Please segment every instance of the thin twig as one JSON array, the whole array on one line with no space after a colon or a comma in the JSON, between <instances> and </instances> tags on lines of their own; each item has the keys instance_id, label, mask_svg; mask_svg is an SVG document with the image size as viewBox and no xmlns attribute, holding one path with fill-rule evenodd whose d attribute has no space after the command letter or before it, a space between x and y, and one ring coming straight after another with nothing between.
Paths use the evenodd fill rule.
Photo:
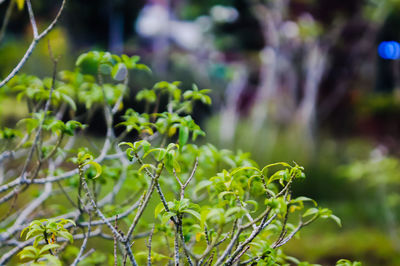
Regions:
<instances>
[{"instance_id":1,"label":"thin twig","mask_svg":"<svg viewBox=\"0 0 400 266\"><path fill-rule=\"evenodd\" d=\"M33 38L33 39L30 45L24 55L15 68L11 71L7 77L0 82L0 88L4 86L7 83L18 73L29 58L36 46L39 41L44 37L53 29L59 18L64 8L66 0L63 0L60 8L56 16L52 22L50 24L42 33L37 35L37 37Z\"/></svg>"},{"instance_id":2,"label":"thin twig","mask_svg":"<svg viewBox=\"0 0 400 266\"><path fill-rule=\"evenodd\" d=\"M114 245L114 266L117 266L118 265L117 252L117 243L118 241L115 235L113 235ZM114 225L115 228L118 232L118 224L117 226L118 215L116 215Z\"/></svg>"},{"instance_id":3,"label":"thin twig","mask_svg":"<svg viewBox=\"0 0 400 266\"><path fill-rule=\"evenodd\" d=\"M85 177L83 177L82 180L82 185L86 192L90 202L93 208L97 213L97 214L101 219L118 238L121 242L124 242L124 239L119 233L111 224L110 222L98 208L97 205L92 196L86 181Z\"/></svg>"},{"instance_id":4,"label":"thin twig","mask_svg":"<svg viewBox=\"0 0 400 266\"><path fill-rule=\"evenodd\" d=\"M240 257L244 255L250 247L251 246L247 246L247 247L243 249L243 250L233 261L233 263L236 263L240 258Z\"/></svg>"},{"instance_id":5,"label":"thin twig","mask_svg":"<svg viewBox=\"0 0 400 266\"><path fill-rule=\"evenodd\" d=\"M150 234L147 245L148 249L148 256L147 260L148 262L148 266L151 266L152 264L151 249L152 243L152 239L154 232L155 228L155 224L154 224L150 233Z\"/></svg>"},{"instance_id":6,"label":"thin twig","mask_svg":"<svg viewBox=\"0 0 400 266\"><path fill-rule=\"evenodd\" d=\"M142 215L145 208L146 208L151 197L155 187L155 184L160 176L164 166L162 163L161 171L158 172L156 176L152 179L149 187L143 200L143 202L140 206L138 211L128 231L126 238L129 243L130 241L130 239L135 228L139 220L139 219Z\"/></svg>"},{"instance_id":7,"label":"thin twig","mask_svg":"<svg viewBox=\"0 0 400 266\"><path fill-rule=\"evenodd\" d=\"M179 266L180 255L179 248L179 239L178 226L177 224L175 225L176 229L174 241L174 264L175 266Z\"/></svg>"},{"instance_id":8,"label":"thin twig","mask_svg":"<svg viewBox=\"0 0 400 266\"><path fill-rule=\"evenodd\" d=\"M76 266L83 258L82 259L83 252L84 252L86 248L87 242L88 241L91 229L91 214L89 210L89 223L87 232L82 244L79 252L73 263L72 262L71 266Z\"/></svg>"},{"instance_id":9,"label":"thin twig","mask_svg":"<svg viewBox=\"0 0 400 266\"><path fill-rule=\"evenodd\" d=\"M274 220L277 215L276 214L272 215L270 219L269 220L267 215L262 220L260 224L257 228L256 230L253 230L249 237L246 240L239 244L235 251L232 254L226 261L225 264L228 265L232 265L234 258L239 255L244 248L251 242L252 242L255 237L262 231L265 226L269 224ZM220 258L217 263L219 262L221 258Z\"/></svg>"},{"instance_id":10,"label":"thin twig","mask_svg":"<svg viewBox=\"0 0 400 266\"><path fill-rule=\"evenodd\" d=\"M32 27L34 39L37 39L38 37L38 31L36 22L33 11L32 7L31 2L30 0L26 0L27 8L28 6L28 11L30 19L30 22Z\"/></svg>"},{"instance_id":11,"label":"thin twig","mask_svg":"<svg viewBox=\"0 0 400 266\"><path fill-rule=\"evenodd\" d=\"M191 174L187 180L183 185L181 183L181 187L180 200L183 200L184 196L184 194L185 190L189 183L192 179L194 176L198 166L198 158L196 157L194 166L192 171Z\"/></svg>"},{"instance_id":12,"label":"thin twig","mask_svg":"<svg viewBox=\"0 0 400 266\"><path fill-rule=\"evenodd\" d=\"M95 249L93 248L91 249L86 253L83 255L82 254L81 261L83 260L95 252Z\"/></svg>"}]
</instances>

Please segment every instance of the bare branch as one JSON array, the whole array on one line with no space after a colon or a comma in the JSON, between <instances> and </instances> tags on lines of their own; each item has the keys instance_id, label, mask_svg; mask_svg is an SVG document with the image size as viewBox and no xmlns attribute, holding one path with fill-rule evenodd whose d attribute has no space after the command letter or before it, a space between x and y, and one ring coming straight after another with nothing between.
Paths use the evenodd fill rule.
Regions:
<instances>
[{"instance_id":1,"label":"bare branch","mask_svg":"<svg viewBox=\"0 0 400 266\"><path fill-rule=\"evenodd\" d=\"M147 244L148 250L148 257L147 262L148 260L148 266L151 266L152 265L151 252L152 239L154 232L155 228L155 224L154 224L150 233L149 239Z\"/></svg>"},{"instance_id":2,"label":"bare branch","mask_svg":"<svg viewBox=\"0 0 400 266\"><path fill-rule=\"evenodd\" d=\"M98 208L97 205L92 196L86 181L84 177L82 179L82 184L86 192L90 202L93 208L97 213L97 214L101 219L118 238L121 242L125 242L123 241L125 240L117 230L112 226L110 222Z\"/></svg>"},{"instance_id":3,"label":"bare branch","mask_svg":"<svg viewBox=\"0 0 400 266\"><path fill-rule=\"evenodd\" d=\"M194 176L198 166L198 157L196 157L194 167L193 165L193 169L190 176L187 181L186 181L184 185L184 190Z\"/></svg>"},{"instance_id":4,"label":"bare branch","mask_svg":"<svg viewBox=\"0 0 400 266\"><path fill-rule=\"evenodd\" d=\"M85 249L86 249L87 241L88 241L91 229L91 214L89 211L89 220L88 229L85 237L82 244L79 252L73 263L72 262L71 266L75 266L82 260L83 260L82 256Z\"/></svg>"},{"instance_id":5,"label":"bare branch","mask_svg":"<svg viewBox=\"0 0 400 266\"><path fill-rule=\"evenodd\" d=\"M173 167L173 173L175 178L180 186L182 187L183 185L180 179L177 174L175 169Z\"/></svg>"},{"instance_id":6,"label":"bare branch","mask_svg":"<svg viewBox=\"0 0 400 266\"><path fill-rule=\"evenodd\" d=\"M37 39L38 37L38 31L36 22L32 8L31 2L30 0L26 0L27 8L28 6L28 11L30 19L30 22L32 27L34 39Z\"/></svg>"},{"instance_id":7,"label":"bare branch","mask_svg":"<svg viewBox=\"0 0 400 266\"><path fill-rule=\"evenodd\" d=\"M11 71L7 77L0 82L0 88L4 86L7 83L19 72L30 56L35 48L38 42L50 32L54 27L57 22L64 8L66 0L63 0L60 8L56 16L49 26L40 34L39 34L35 37L34 37L30 45L24 55L15 68ZM34 28L33 24L32 27ZM34 35L35 36L35 32Z\"/></svg>"},{"instance_id":8,"label":"bare branch","mask_svg":"<svg viewBox=\"0 0 400 266\"><path fill-rule=\"evenodd\" d=\"M19 230L21 225L25 222L28 216L38 207L49 197L52 190L52 184L50 183L45 184L45 189L43 193L37 198L33 201L23 210L14 223L11 227L7 229L7 231L0 234L0 240L2 241L12 236L15 232Z\"/></svg>"},{"instance_id":9,"label":"bare branch","mask_svg":"<svg viewBox=\"0 0 400 266\"><path fill-rule=\"evenodd\" d=\"M251 246L246 246L240 254L234 259L232 263L236 263L240 258L240 257L244 255L250 247Z\"/></svg>"},{"instance_id":10,"label":"bare branch","mask_svg":"<svg viewBox=\"0 0 400 266\"><path fill-rule=\"evenodd\" d=\"M120 96L117 100L111 111L112 114L114 115L118 112L124 96L126 91L128 87L129 79L129 75L128 71L127 71L125 76L123 86L124 84L123 91L122 91Z\"/></svg>"},{"instance_id":11,"label":"bare branch","mask_svg":"<svg viewBox=\"0 0 400 266\"><path fill-rule=\"evenodd\" d=\"M180 200L183 200L184 196L184 193L187 186L194 176L195 173L197 169L198 163L198 158L196 157L194 166L192 171L191 174L187 180L183 185L181 183L181 187Z\"/></svg>"},{"instance_id":12,"label":"bare branch","mask_svg":"<svg viewBox=\"0 0 400 266\"><path fill-rule=\"evenodd\" d=\"M179 235L177 227L176 229L174 241L174 264L175 266L179 266L180 257L179 244ZM176 227L178 226L177 224Z\"/></svg>"},{"instance_id":13,"label":"bare branch","mask_svg":"<svg viewBox=\"0 0 400 266\"><path fill-rule=\"evenodd\" d=\"M152 179L148 190L147 191L145 196L134 219L134 220L129 229L126 238L127 242L130 242L130 239L135 228L139 220L139 219L142 215L145 208L146 208L149 201L151 197L155 187L155 185L162 171L158 171L160 172Z\"/></svg>"},{"instance_id":14,"label":"bare branch","mask_svg":"<svg viewBox=\"0 0 400 266\"><path fill-rule=\"evenodd\" d=\"M117 266L118 265L117 252L117 245L118 241L115 235L113 235L114 245L114 266ZM114 226L117 231L118 231L118 224L117 226L118 214L115 218Z\"/></svg>"},{"instance_id":15,"label":"bare branch","mask_svg":"<svg viewBox=\"0 0 400 266\"><path fill-rule=\"evenodd\" d=\"M82 255L81 260L81 261L88 257L89 256L93 253L94 253L95 249L93 248L89 250L86 254Z\"/></svg>"},{"instance_id":16,"label":"bare branch","mask_svg":"<svg viewBox=\"0 0 400 266\"><path fill-rule=\"evenodd\" d=\"M232 265L234 258L239 255L244 248L251 242L252 242L255 237L262 231L265 226L269 224L274 220L277 215L275 214L273 215L272 215L270 219L267 220L268 216L265 216L262 220L260 224L257 228L256 230L253 230L249 237L246 240L239 244L235 251L232 254L227 260L225 263L225 265ZM217 263L217 265L220 260L222 259L220 258Z\"/></svg>"}]
</instances>

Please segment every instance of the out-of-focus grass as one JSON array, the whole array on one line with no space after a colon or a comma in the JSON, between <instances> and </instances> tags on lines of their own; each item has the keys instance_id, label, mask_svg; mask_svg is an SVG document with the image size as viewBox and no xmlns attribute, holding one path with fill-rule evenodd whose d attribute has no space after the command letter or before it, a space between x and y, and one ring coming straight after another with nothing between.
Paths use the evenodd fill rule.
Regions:
<instances>
[{"instance_id":1,"label":"out-of-focus grass","mask_svg":"<svg viewBox=\"0 0 400 266\"><path fill-rule=\"evenodd\" d=\"M27 106L25 103L17 101L15 98L8 97L1 95L0 96L0 114L2 118L0 121L0 126L7 126L13 128L15 127L15 123L20 119L27 116L28 112Z\"/></svg>"},{"instance_id":2,"label":"out-of-focus grass","mask_svg":"<svg viewBox=\"0 0 400 266\"><path fill-rule=\"evenodd\" d=\"M371 266L384 265L393 266L400 265L400 254L389 236L385 233L373 227L368 227L346 228L339 229L332 226L327 225L325 221L320 221L301 231L301 237L289 242L285 247L285 251L289 254L303 260L324 265L334 265L338 259L343 258L360 261L366 266Z\"/></svg>"}]
</instances>

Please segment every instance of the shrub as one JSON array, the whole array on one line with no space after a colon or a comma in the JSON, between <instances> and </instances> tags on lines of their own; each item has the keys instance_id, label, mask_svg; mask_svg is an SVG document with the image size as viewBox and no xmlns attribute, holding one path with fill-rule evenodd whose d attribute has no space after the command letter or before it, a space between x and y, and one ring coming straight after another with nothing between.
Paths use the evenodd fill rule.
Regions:
<instances>
[{"instance_id":1,"label":"shrub","mask_svg":"<svg viewBox=\"0 0 400 266\"><path fill-rule=\"evenodd\" d=\"M140 63L140 57L117 56L106 52L89 52L78 57L76 70L57 72L56 67L52 78L40 78L27 75L16 76L7 85L7 92L27 103L30 115L18 122L16 129L3 128L0 135L3 149L0 158L5 173L1 192L0 203L9 209L2 218L2 230L0 234L1 266L18 254L21 262L27 262L33 265L69 263L73 265L103 263L108 259L111 264L141 264L226 265L240 264L263 265L290 264L309 265L284 254L281 247L293 238L297 232L317 219L331 218L340 225L340 220L328 209L318 207L315 201L306 197L292 197L292 183L305 178L303 166L282 162L258 166L247 153L217 149L203 138L204 145L194 144L198 136L206 136L190 115L195 101L211 104L208 90L202 90L193 85L191 90L182 91L179 82L157 82L152 89L138 91L135 99L144 103L144 114L130 108L121 116L122 122L116 124L115 119L122 109L123 98L128 92L129 77L137 70L150 72L148 67ZM100 123L101 118L93 116L99 109L103 112L107 130L101 146L85 138L86 123ZM115 127L123 128L122 134L116 135ZM164 98L168 100L165 107L160 104ZM341 265L352 265L343 260ZM111 249L107 242L115 243Z\"/></svg>"}]
</instances>

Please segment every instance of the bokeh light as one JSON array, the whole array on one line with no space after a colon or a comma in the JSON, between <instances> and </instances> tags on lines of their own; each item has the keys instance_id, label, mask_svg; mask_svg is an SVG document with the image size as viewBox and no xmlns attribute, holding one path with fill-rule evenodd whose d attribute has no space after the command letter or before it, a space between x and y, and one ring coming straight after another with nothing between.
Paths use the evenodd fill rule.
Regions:
<instances>
[{"instance_id":1,"label":"bokeh light","mask_svg":"<svg viewBox=\"0 0 400 266\"><path fill-rule=\"evenodd\" d=\"M378 53L382 59L395 60L400 58L400 45L398 42L394 41L383 41L378 47Z\"/></svg>"}]
</instances>

